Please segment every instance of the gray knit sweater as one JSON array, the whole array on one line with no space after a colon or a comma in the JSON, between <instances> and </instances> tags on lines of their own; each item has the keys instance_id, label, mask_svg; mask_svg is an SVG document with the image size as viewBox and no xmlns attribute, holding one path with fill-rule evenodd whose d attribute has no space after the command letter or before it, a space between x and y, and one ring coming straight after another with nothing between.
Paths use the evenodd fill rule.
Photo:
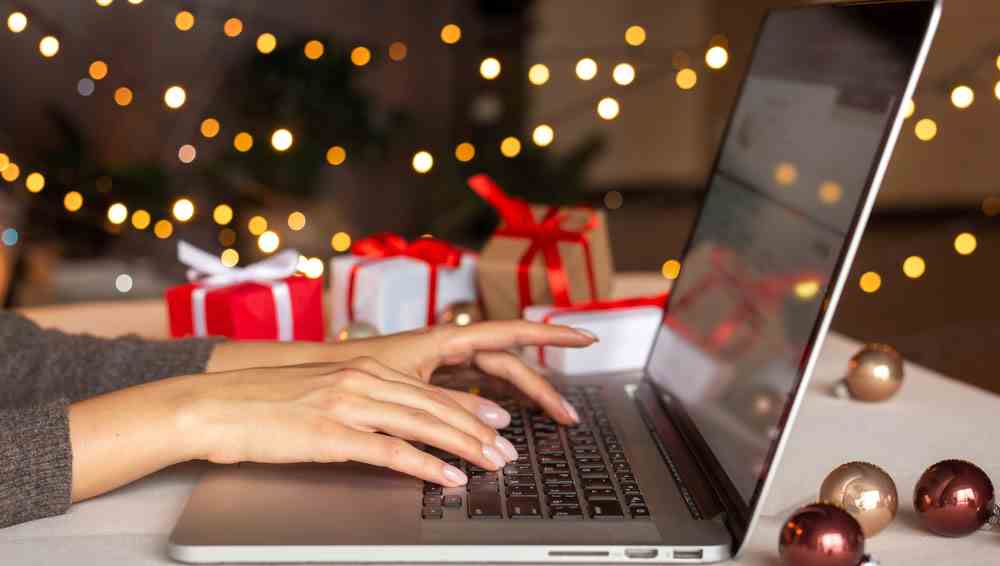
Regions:
<instances>
[{"instance_id":1,"label":"gray knit sweater","mask_svg":"<svg viewBox=\"0 0 1000 566\"><path fill-rule=\"evenodd\" d=\"M216 341L195 339L164 342L145 340L132 336L115 339L103 339L85 335L70 335L42 328L12 312L0 310L0 527L66 512L70 504L72 459L66 408L69 403L126 387L167 377L203 371Z\"/></svg>"}]
</instances>

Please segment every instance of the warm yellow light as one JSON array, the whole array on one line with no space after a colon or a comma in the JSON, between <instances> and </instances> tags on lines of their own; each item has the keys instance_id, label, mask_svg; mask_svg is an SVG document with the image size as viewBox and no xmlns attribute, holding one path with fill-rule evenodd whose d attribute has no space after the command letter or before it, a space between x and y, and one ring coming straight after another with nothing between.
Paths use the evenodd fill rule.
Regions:
<instances>
[{"instance_id":1,"label":"warm yellow light","mask_svg":"<svg viewBox=\"0 0 1000 566\"><path fill-rule=\"evenodd\" d=\"M242 33L243 29L243 24L241 20L237 18L230 18L225 21L223 28L225 35L231 38L236 37Z\"/></svg>"},{"instance_id":2,"label":"warm yellow light","mask_svg":"<svg viewBox=\"0 0 1000 566\"><path fill-rule=\"evenodd\" d=\"M669 259L662 264L661 271L664 278L672 280L678 278L681 268L681 263L675 259Z\"/></svg>"},{"instance_id":3,"label":"warm yellow light","mask_svg":"<svg viewBox=\"0 0 1000 566\"><path fill-rule=\"evenodd\" d=\"M999 101L1000 99L1000 81L999 81L995 84L994 91L995 96Z\"/></svg>"},{"instance_id":4,"label":"warm yellow light","mask_svg":"<svg viewBox=\"0 0 1000 566\"><path fill-rule=\"evenodd\" d=\"M522 146L520 140L512 136L508 136L501 141L500 148L501 152L505 157L512 158L516 157L521 151Z\"/></svg>"},{"instance_id":5,"label":"warm yellow light","mask_svg":"<svg viewBox=\"0 0 1000 566\"><path fill-rule=\"evenodd\" d=\"M797 282L794 286L794 292L797 297L802 300L807 300L811 299L817 295L820 288L819 281L812 278Z\"/></svg>"},{"instance_id":6,"label":"warm yellow light","mask_svg":"<svg viewBox=\"0 0 1000 566\"><path fill-rule=\"evenodd\" d=\"M234 249L225 249L220 255L220 262L226 267L234 267L238 264L240 257L238 251Z\"/></svg>"},{"instance_id":7,"label":"warm yellow light","mask_svg":"<svg viewBox=\"0 0 1000 566\"><path fill-rule=\"evenodd\" d=\"M922 141L929 141L935 138L938 132L938 127L935 121L929 118L923 118L916 123L915 128L915 135Z\"/></svg>"},{"instance_id":8,"label":"warm yellow light","mask_svg":"<svg viewBox=\"0 0 1000 566\"><path fill-rule=\"evenodd\" d=\"M530 83L537 86L545 84L550 79L550 72L547 66L541 63L532 65L529 69L528 78Z\"/></svg>"},{"instance_id":9,"label":"warm yellow light","mask_svg":"<svg viewBox=\"0 0 1000 566\"><path fill-rule=\"evenodd\" d=\"M240 152L247 152L253 147L253 138L248 132L240 132L234 137L233 144L235 149Z\"/></svg>"},{"instance_id":10,"label":"warm yellow light","mask_svg":"<svg viewBox=\"0 0 1000 566\"><path fill-rule=\"evenodd\" d=\"M973 253L977 247L977 239L973 234L966 232L957 235L954 241L954 247L957 253L961 255L969 255Z\"/></svg>"},{"instance_id":11,"label":"warm yellow light","mask_svg":"<svg viewBox=\"0 0 1000 566\"><path fill-rule=\"evenodd\" d=\"M371 59L371 52L367 47L359 46L351 50L350 58L353 64L360 67L369 63Z\"/></svg>"},{"instance_id":12,"label":"warm yellow light","mask_svg":"<svg viewBox=\"0 0 1000 566\"><path fill-rule=\"evenodd\" d=\"M455 147L455 156L458 161L463 162L471 161L475 156L476 151L474 144L467 142L462 142Z\"/></svg>"},{"instance_id":13,"label":"warm yellow light","mask_svg":"<svg viewBox=\"0 0 1000 566\"><path fill-rule=\"evenodd\" d=\"M314 257L312 258L308 258L304 263L302 267L302 271L308 278L317 279L321 277L324 271L324 264L321 259Z\"/></svg>"},{"instance_id":14,"label":"warm yellow light","mask_svg":"<svg viewBox=\"0 0 1000 566\"><path fill-rule=\"evenodd\" d=\"M28 20L25 14L16 10L10 14L7 19L7 28L13 33L19 33L25 30L28 24Z\"/></svg>"},{"instance_id":15,"label":"warm yellow light","mask_svg":"<svg viewBox=\"0 0 1000 566\"><path fill-rule=\"evenodd\" d=\"M274 51L277 45L276 35L266 32L259 35L256 41L256 47L259 52L263 54L268 54Z\"/></svg>"},{"instance_id":16,"label":"warm yellow light","mask_svg":"<svg viewBox=\"0 0 1000 566\"><path fill-rule=\"evenodd\" d=\"M494 57L490 57L483 59L480 65L480 73L482 77L488 80L496 79L501 74L501 63Z\"/></svg>"},{"instance_id":17,"label":"warm yellow light","mask_svg":"<svg viewBox=\"0 0 1000 566\"><path fill-rule=\"evenodd\" d=\"M455 24L447 24L441 30L440 35L441 41L447 44L454 44L460 41L462 34L461 28Z\"/></svg>"},{"instance_id":18,"label":"warm yellow light","mask_svg":"<svg viewBox=\"0 0 1000 566\"><path fill-rule=\"evenodd\" d=\"M69 191L64 197L63 203L66 210L70 212L77 212L82 208L84 201L82 194L76 191Z\"/></svg>"},{"instance_id":19,"label":"warm yellow light","mask_svg":"<svg viewBox=\"0 0 1000 566\"><path fill-rule=\"evenodd\" d=\"M39 51L44 57L49 58L54 57L59 52L60 46L59 40L53 36L49 35L42 38L39 43Z\"/></svg>"},{"instance_id":20,"label":"warm yellow light","mask_svg":"<svg viewBox=\"0 0 1000 566\"><path fill-rule=\"evenodd\" d=\"M903 113L904 119L908 119L914 114L915 110L915 102L911 99L907 99L903 105Z\"/></svg>"},{"instance_id":21,"label":"warm yellow light","mask_svg":"<svg viewBox=\"0 0 1000 566\"><path fill-rule=\"evenodd\" d=\"M544 147L550 145L554 139L554 131L552 127L546 124L541 124L534 129L532 135L533 142L540 147Z\"/></svg>"},{"instance_id":22,"label":"warm yellow light","mask_svg":"<svg viewBox=\"0 0 1000 566\"><path fill-rule=\"evenodd\" d=\"M101 7L107 7L111 5L113 1L114 0L96 0L96 4Z\"/></svg>"},{"instance_id":23,"label":"warm yellow light","mask_svg":"<svg viewBox=\"0 0 1000 566\"><path fill-rule=\"evenodd\" d=\"M869 271L862 274L859 280L859 285L862 290L867 293L873 293L879 290L882 284L882 278L877 272Z\"/></svg>"},{"instance_id":24,"label":"warm yellow light","mask_svg":"<svg viewBox=\"0 0 1000 566\"><path fill-rule=\"evenodd\" d=\"M16 180L19 176L20 172L19 166L15 163L11 162L8 166L4 168L0 174L4 180L8 182L12 182Z\"/></svg>"},{"instance_id":25,"label":"warm yellow light","mask_svg":"<svg viewBox=\"0 0 1000 566\"><path fill-rule=\"evenodd\" d=\"M177 109L184 105L186 98L186 92L184 88L175 84L166 89L163 99L166 106L172 109Z\"/></svg>"},{"instance_id":26,"label":"warm yellow light","mask_svg":"<svg viewBox=\"0 0 1000 566\"><path fill-rule=\"evenodd\" d=\"M346 159L346 150L340 146L331 146L326 153L326 159L329 164L335 166L341 165Z\"/></svg>"},{"instance_id":27,"label":"warm yellow light","mask_svg":"<svg viewBox=\"0 0 1000 566\"><path fill-rule=\"evenodd\" d=\"M0 173L10 165L10 160L8 155L0 152Z\"/></svg>"},{"instance_id":28,"label":"warm yellow light","mask_svg":"<svg viewBox=\"0 0 1000 566\"><path fill-rule=\"evenodd\" d=\"M707 66L713 69L721 69L728 63L729 55L727 50L721 46L713 46L706 51L705 56L705 61Z\"/></svg>"},{"instance_id":29,"label":"warm yellow light","mask_svg":"<svg viewBox=\"0 0 1000 566\"><path fill-rule=\"evenodd\" d=\"M91 78L95 80L102 80L108 75L108 66L103 60L96 60L90 64L88 71Z\"/></svg>"},{"instance_id":30,"label":"warm yellow light","mask_svg":"<svg viewBox=\"0 0 1000 566\"><path fill-rule=\"evenodd\" d=\"M965 109L969 107L973 104L975 97L974 91L969 87L965 85L958 85L951 92L950 98L953 105L959 109Z\"/></svg>"},{"instance_id":31,"label":"warm yellow light","mask_svg":"<svg viewBox=\"0 0 1000 566\"><path fill-rule=\"evenodd\" d=\"M219 243L223 246L228 247L234 245L237 239L237 234L233 229L229 228L224 228L219 231L218 238Z\"/></svg>"},{"instance_id":32,"label":"warm yellow light","mask_svg":"<svg viewBox=\"0 0 1000 566\"><path fill-rule=\"evenodd\" d=\"M270 140L272 146L276 151L283 152L289 149L293 143L293 135L288 129L280 128L272 133Z\"/></svg>"},{"instance_id":33,"label":"warm yellow light","mask_svg":"<svg viewBox=\"0 0 1000 566\"><path fill-rule=\"evenodd\" d=\"M214 138L219 132L221 127L219 121L214 118L207 118L202 121L200 128L201 134L206 138Z\"/></svg>"},{"instance_id":34,"label":"warm yellow light","mask_svg":"<svg viewBox=\"0 0 1000 566\"><path fill-rule=\"evenodd\" d=\"M220 204L213 209L213 219L216 224L223 226L227 225L233 220L234 214L233 210L228 204Z\"/></svg>"},{"instance_id":35,"label":"warm yellow light","mask_svg":"<svg viewBox=\"0 0 1000 566\"><path fill-rule=\"evenodd\" d=\"M192 219L195 212L195 208L193 202L185 197L175 202L172 208L172 213L175 219L181 222L186 222Z\"/></svg>"},{"instance_id":36,"label":"warm yellow light","mask_svg":"<svg viewBox=\"0 0 1000 566\"><path fill-rule=\"evenodd\" d=\"M692 68L683 68L676 73L675 81L678 87L683 90L689 90L695 87L697 83L697 74Z\"/></svg>"},{"instance_id":37,"label":"warm yellow light","mask_svg":"<svg viewBox=\"0 0 1000 566\"><path fill-rule=\"evenodd\" d=\"M795 183L798 178L798 172L797 168L794 164L787 162L781 162L774 167L773 175L775 182L782 186L789 186Z\"/></svg>"},{"instance_id":38,"label":"warm yellow light","mask_svg":"<svg viewBox=\"0 0 1000 566\"><path fill-rule=\"evenodd\" d=\"M193 145L189 144L185 144L180 147L178 151L178 159L183 163L188 164L194 161L197 155L197 150Z\"/></svg>"},{"instance_id":39,"label":"warm yellow light","mask_svg":"<svg viewBox=\"0 0 1000 566\"><path fill-rule=\"evenodd\" d=\"M998 55L996 59L996 65L998 69L999 71L1000 69L1000 55Z\"/></svg>"},{"instance_id":40,"label":"warm yellow light","mask_svg":"<svg viewBox=\"0 0 1000 566\"><path fill-rule=\"evenodd\" d=\"M46 181L43 175L37 172L32 172L26 176L25 185L28 191L32 193L39 193L44 189Z\"/></svg>"},{"instance_id":41,"label":"warm yellow light","mask_svg":"<svg viewBox=\"0 0 1000 566\"><path fill-rule=\"evenodd\" d=\"M144 1L142 0L128 0L129 3L134 5L138 5L142 3Z\"/></svg>"},{"instance_id":42,"label":"warm yellow light","mask_svg":"<svg viewBox=\"0 0 1000 566\"><path fill-rule=\"evenodd\" d=\"M304 47L304 54L308 60L316 60L323 56L325 52L325 46L320 40L309 40Z\"/></svg>"},{"instance_id":43,"label":"warm yellow light","mask_svg":"<svg viewBox=\"0 0 1000 566\"><path fill-rule=\"evenodd\" d=\"M167 220L160 220L155 224L154 229L154 233L157 238L162 239L166 239L170 237L173 233L173 225Z\"/></svg>"},{"instance_id":44,"label":"warm yellow light","mask_svg":"<svg viewBox=\"0 0 1000 566\"><path fill-rule=\"evenodd\" d=\"M612 77L615 83L623 86L631 84L635 78L635 69L630 63L619 63L613 68Z\"/></svg>"},{"instance_id":45,"label":"warm yellow light","mask_svg":"<svg viewBox=\"0 0 1000 566\"><path fill-rule=\"evenodd\" d=\"M145 210L136 210L132 215L131 222L133 227L138 230L144 230L149 227L151 220L151 215Z\"/></svg>"},{"instance_id":46,"label":"warm yellow light","mask_svg":"<svg viewBox=\"0 0 1000 566\"><path fill-rule=\"evenodd\" d=\"M120 106L124 107L129 105L133 100L133 95L132 90L125 86L117 88L114 94L114 99L116 103Z\"/></svg>"},{"instance_id":47,"label":"warm yellow light","mask_svg":"<svg viewBox=\"0 0 1000 566\"><path fill-rule=\"evenodd\" d=\"M841 185L835 181L824 181L820 186L818 190L818 195L821 202L830 205L834 204L840 201L843 193L843 189Z\"/></svg>"},{"instance_id":48,"label":"warm yellow light","mask_svg":"<svg viewBox=\"0 0 1000 566\"><path fill-rule=\"evenodd\" d=\"M906 276L912 279L916 279L920 277L925 273L926 267L924 259L919 256L910 256L905 259L902 266L902 270Z\"/></svg>"},{"instance_id":49,"label":"warm yellow light","mask_svg":"<svg viewBox=\"0 0 1000 566\"><path fill-rule=\"evenodd\" d=\"M290 214L287 221L289 228L294 231L299 231L305 228L307 222L306 217L301 211L295 211Z\"/></svg>"},{"instance_id":50,"label":"warm yellow light","mask_svg":"<svg viewBox=\"0 0 1000 566\"><path fill-rule=\"evenodd\" d=\"M331 239L331 246L334 251L339 252L347 251L351 245L351 237L346 232L336 232Z\"/></svg>"},{"instance_id":51,"label":"warm yellow light","mask_svg":"<svg viewBox=\"0 0 1000 566\"><path fill-rule=\"evenodd\" d=\"M638 46L643 44L646 40L646 32L643 27L636 25L632 25L625 30L625 39L626 43L632 46Z\"/></svg>"},{"instance_id":52,"label":"warm yellow light","mask_svg":"<svg viewBox=\"0 0 1000 566\"><path fill-rule=\"evenodd\" d=\"M128 209L123 203L115 203L108 208L107 217L111 223L116 225L124 223L128 217Z\"/></svg>"},{"instance_id":53,"label":"warm yellow light","mask_svg":"<svg viewBox=\"0 0 1000 566\"><path fill-rule=\"evenodd\" d=\"M280 245L280 238L274 231L266 231L258 237L258 246L261 251L265 253L272 253L277 250Z\"/></svg>"},{"instance_id":54,"label":"warm yellow light","mask_svg":"<svg viewBox=\"0 0 1000 566\"><path fill-rule=\"evenodd\" d=\"M605 97L599 101L597 108L597 112L600 117L605 120L611 120L617 117L620 112L620 106L617 100L611 97Z\"/></svg>"},{"instance_id":55,"label":"warm yellow light","mask_svg":"<svg viewBox=\"0 0 1000 566\"><path fill-rule=\"evenodd\" d=\"M188 31L194 27L195 23L195 16L190 11L182 10L175 15L175 25L179 31Z\"/></svg>"},{"instance_id":56,"label":"warm yellow light","mask_svg":"<svg viewBox=\"0 0 1000 566\"><path fill-rule=\"evenodd\" d=\"M390 44L388 51L389 58L393 61L401 61L405 59L407 55L408 49L405 43L400 41L397 41Z\"/></svg>"},{"instance_id":57,"label":"warm yellow light","mask_svg":"<svg viewBox=\"0 0 1000 566\"><path fill-rule=\"evenodd\" d=\"M419 173L424 174L428 172L432 169L434 162L433 156L427 151L422 150L415 153L412 159L412 166L415 171Z\"/></svg>"},{"instance_id":58,"label":"warm yellow light","mask_svg":"<svg viewBox=\"0 0 1000 566\"><path fill-rule=\"evenodd\" d=\"M268 230L268 222L263 216L253 216L248 223L248 231L255 236L259 236Z\"/></svg>"},{"instance_id":59,"label":"warm yellow light","mask_svg":"<svg viewBox=\"0 0 1000 566\"><path fill-rule=\"evenodd\" d=\"M575 72L578 78L585 81L592 80L597 75L598 69L597 63L591 58L583 58L578 61L575 67Z\"/></svg>"}]
</instances>

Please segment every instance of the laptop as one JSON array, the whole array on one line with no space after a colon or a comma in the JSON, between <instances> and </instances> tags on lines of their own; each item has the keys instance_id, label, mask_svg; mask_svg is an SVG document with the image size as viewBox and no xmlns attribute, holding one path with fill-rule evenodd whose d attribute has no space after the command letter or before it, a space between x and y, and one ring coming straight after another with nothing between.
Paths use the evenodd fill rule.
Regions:
<instances>
[{"instance_id":1,"label":"laptop","mask_svg":"<svg viewBox=\"0 0 1000 566\"><path fill-rule=\"evenodd\" d=\"M714 170L645 367L642 372L551 378L583 416L580 425L563 427L494 381L482 380L483 395L497 396L514 417L502 434L518 447L521 457L498 472L481 469L437 450L436 455L466 469L470 485L446 489L384 469L355 464L275 466L248 463L213 468L196 487L169 540L169 556L185 562L715 562L738 556L756 523L886 168L940 15L940 0L819 5L771 11L763 22L748 71L717 155ZM452 375L456 385L468 378Z\"/></svg>"}]
</instances>

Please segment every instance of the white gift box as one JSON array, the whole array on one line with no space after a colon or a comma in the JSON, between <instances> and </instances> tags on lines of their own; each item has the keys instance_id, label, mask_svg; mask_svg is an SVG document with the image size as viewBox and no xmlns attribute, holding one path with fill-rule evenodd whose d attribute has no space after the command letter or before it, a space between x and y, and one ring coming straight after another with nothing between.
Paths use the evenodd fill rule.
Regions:
<instances>
[{"instance_id":1,"label":"white gift box","mask_svg":"<svg viewBox=\"0 0 1000 566\"><path fill-rule=\"evenodd\" d=\"M596 335L600 340L587 348L537 347L528 347L527 355L540 366L569 375L625 371L640 369L644 366L661 320L663 309L658 305L627 306L589 310L571 307L567 309L546 305L535 305L524 308L523 318L530 321L565 325L584 329Z\"/></svg>"},{"instance_id":2,"label":"white gift box","mask_svg":"<svg viewBox=\"0 0 1000 566\"><path fill-rule=\"evenodd\" d=\"M363 321L373 325L382 335L418 329L435 323L438 316L454 302L477 302L476 271L477 255L463 252L458 267L437 266L433 317L428 321L432 268L427 262L406 256L371 258L349 254L335 257L330 261L332 296L331 336L335 334L350 322L349 303L353 306L354 321ZM353 291L351 287L352 271L354 276Z\"/></svg>"}]
</instances>

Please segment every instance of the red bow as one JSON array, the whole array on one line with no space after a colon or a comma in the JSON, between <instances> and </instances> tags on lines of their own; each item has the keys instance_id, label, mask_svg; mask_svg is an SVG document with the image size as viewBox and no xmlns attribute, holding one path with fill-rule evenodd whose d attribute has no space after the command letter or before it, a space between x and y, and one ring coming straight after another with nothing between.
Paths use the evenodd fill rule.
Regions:
<instances>
[{"instance_id":1,"label":"red bow","mask_svg":"<svg viewBox=\"0 0 1000 566\"><path fill-rule=\"evenodd\" d=\"M583 247L586 263L589 290L592 299L596 299L597 293L589 244L585 233L595 227L597 220L596 214L578 231L569 231L560 226L566 215L560 213L558 207L550 207L540 223L536 221L527 202L508 195L486 174L478 174L468 179L468 186L495 208L505 224L495 232L496 236L528 238L531 243L520 259L518 266L519 299L521 309L531 303L530 266L536 254L540 252L544 259L550 291L556 306L570 306L569 283L558 247L559 242L569 242L578 243Z\"/></svg>"},{"instance_id":2,"label":"red bow","mask_svg":"<svg viewBox=\"0 0 1000 566\"><path fill-rule=\"evenodd\" d=\"M436 314L437 268L456 268L461 264L462 250L446 241L434 238L422 238L409 242L401 236L391 233L381 233L355 242L352 247L352 254L368 258L374 261L395 257L407 257L422 261L429 266L429 295L427 305L427 325L435 324ZM348 320L355 320L353 302L356 277L358 270L370 261L364 261L354 264L351 269L348 286Z\"/></svg>"}]
</instances>

